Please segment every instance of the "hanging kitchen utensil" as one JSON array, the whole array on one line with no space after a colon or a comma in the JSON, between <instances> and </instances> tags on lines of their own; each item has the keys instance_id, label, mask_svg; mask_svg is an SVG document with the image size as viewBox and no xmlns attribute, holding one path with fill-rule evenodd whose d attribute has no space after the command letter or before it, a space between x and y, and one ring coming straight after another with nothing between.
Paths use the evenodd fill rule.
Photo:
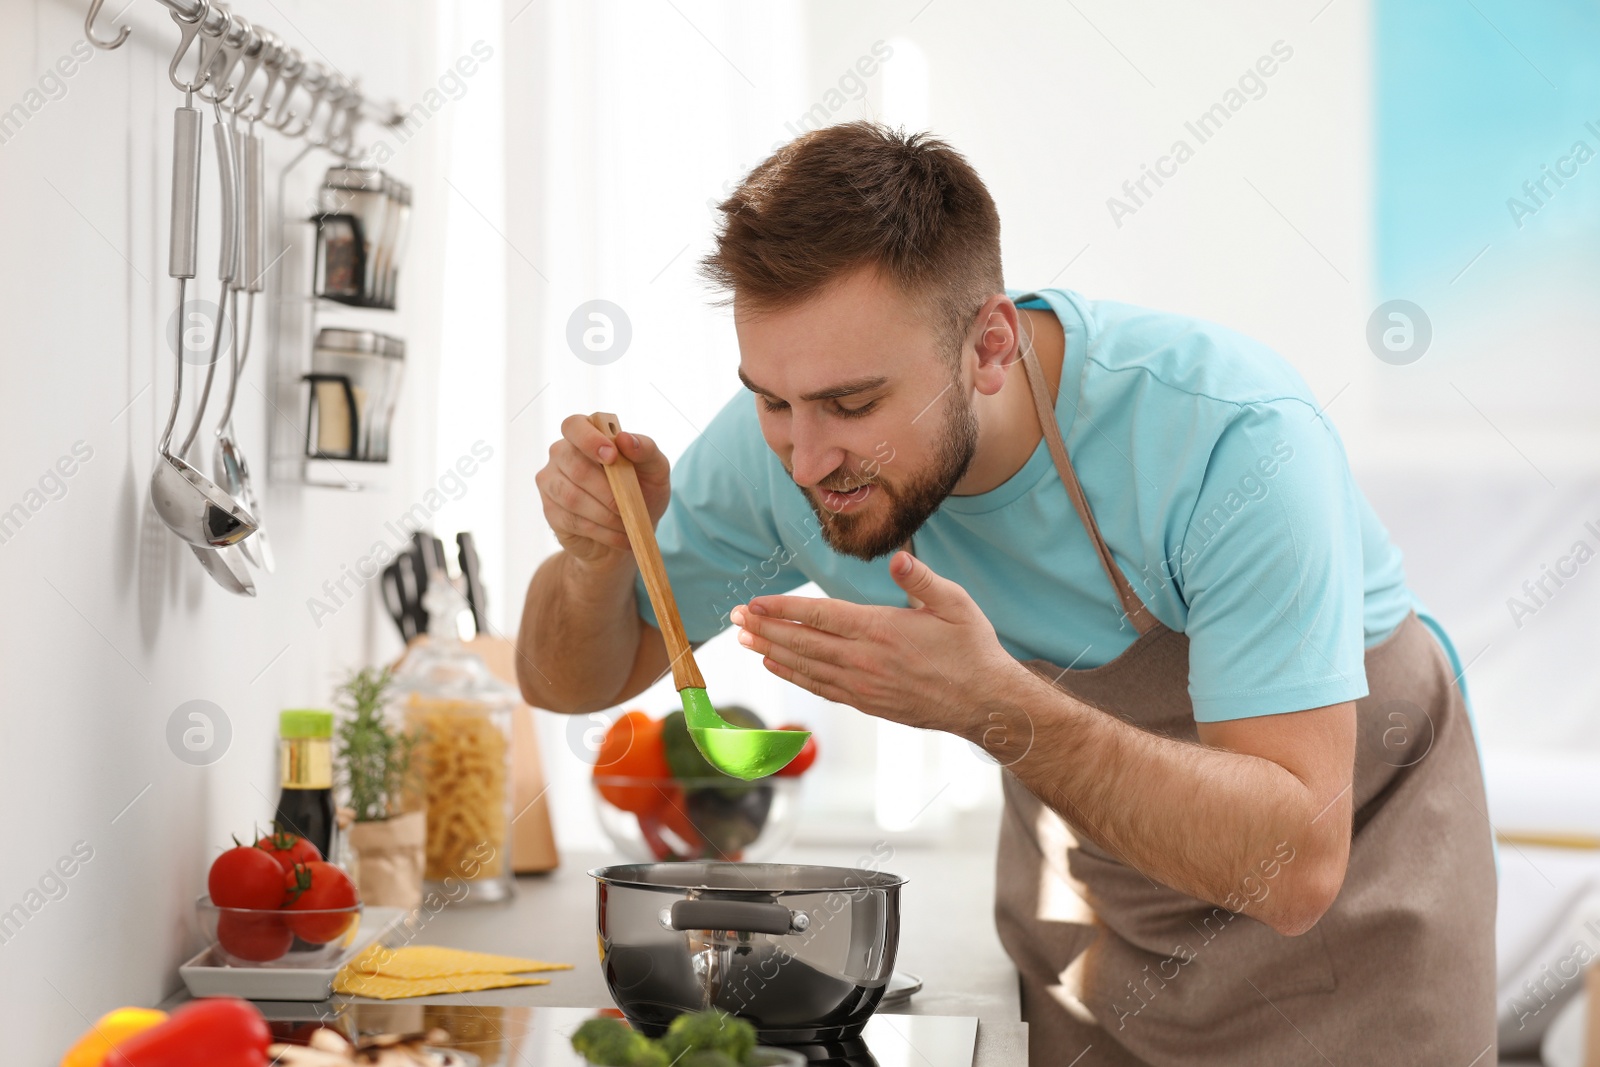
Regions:
<instances>
[{"instance_id":1,"label":"hanging kitchen utensil","mask_svg":"<svg viewBox=\"0 0 1600 1067\"><path fill-rule=\"evenodd\" d=\"M223 122L220 99L213 102L221 204L221 246L218 275L219 281L218 317L213 330L211 351L205 380L191 426L180 451L188 461L205 413L224 335L236 333L238 326L238 295L231 285L239 273L241 245L239 234L237 151L232 124ZM237 595L255 596L256 590L240 546L202 547L190 544L191 549L206 572L223 588ZM217 435L230 418L238 379L238 337L230 335L228 341L230 377L224 412L218 422Z\"/></svg>"},{"instance_id":2,"label":"hanging kitchen utensil","mask_svg":"<svg viewBox=\"0 0 1600 1067\"><path fill-rule=\"evenodd\" d=\"M180 456L171 452L171 439L180 408L184 365L181 328L174 346L174 381L172 401L150 484L152 504L161 520L186 543L206 549L234 545L257 530L255 519L238 501ZM184 314L187 281L196 276L201 139L201 114L191 103L196 85L178 82L174 73L171 80L186 92L184 106L175 109L171 231L169 246L169 275L179 281L179 316ZM203 66L199 78L202 83L206 76ZM173 71L182 56L173 60Z\"/></svg>"},{"instance_id":3,"label":"hanging kitchen utensil","mask_svg":"<svg viewBox=\"0 0 1600 1067\"><path fill-rule=\"evenodd\" d=\"M685 632L633 463L618 451L614 461L604 467L663 636L691 738L708 761L722 772L747 780L770 776L793 760L810 736L808 731L748 729L727 722L714 710ZM592 424L613 441L621 431L616 415L597 412L589 417Z\"/></svg>"},{"instance_id":4,"label":"hanging kitchen utensil","mask_svg":"<svg viewBox=\"0 0 1600 1067\"><path fill-rule=\"evenodd\" d=\"M238 142L240 204L240 270L234 281L234 301L240 288L246 293L246 313L242 328L236 316L233 344L235 359L224 418L218 429L213 469L217 481L257 518L258 531L239 545L248 561L271 574L274 561L244 452L234 438L232 415L237 385L251 350L256 295L264 289L265 257L264 145L252 118Z\"/></svg>"}]
</instances>

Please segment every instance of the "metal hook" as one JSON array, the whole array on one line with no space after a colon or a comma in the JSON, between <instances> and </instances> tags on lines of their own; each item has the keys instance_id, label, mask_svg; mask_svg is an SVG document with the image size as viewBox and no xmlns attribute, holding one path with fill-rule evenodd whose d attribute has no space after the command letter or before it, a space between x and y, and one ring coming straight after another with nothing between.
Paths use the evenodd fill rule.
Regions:
<instances>
[{"instance_id":1,"label":"metal hook","mask_svg":"<svg viewBox=\"0 0 1600 1067\"><path fill-rule=\"evenodd\" d=\"M295 91L308 69L298 51L291 49L283 69L284 93L277 106L279 117L275 119L268 118L264 120L266 125L281 132L289 122L294 119L295 113L287 108Z\"/></svg>"},{"instance_id":2,"label":"metal hook","mask_svg":"<svg viewBox=\"0 0 1600 1067\"><path fill-rule=\"evenodd\" d=\"M85 34L90 43L97 48L105 50L111 50L121 47L131 33L131 27L127 25L120 26L116 36L111 39L103 39L96 36L94 24L98 17L105 0L92 0L90 7L85 19Z\"/></svg>"},{"instance_id":3,"label":"metal hook","mask_svg":"<svg viewBox=\"0 0 1600 1067\"><path fill-rule=\"evenodd\" d=\"M241 16L239 20L244 26L244 42L240 52L244 62L240 69L241 73L234 96L235 103L231 109L235 115L249 107L254 97L245 93L266 58L267 52L266 38ZM255 47L251 50L252 41Z\"/></svg>"},{"instance_id":4,"label":"metal hook","mask_svg":"<svg viewBox=\"0 0 1600 1067\"><path fill-rule=\"evenodd\" d=\"M352 89L345 109L346 121L342 127L335 151L347 159L353 158L354 150L355 133L363 118L362 109L364 98L357 84Z\"/></svg>"},{"instance_id":5,"label":"metal hook","mask_svg":"<svg viewBox=\"0 0 1600 1067\"><path fill-rule=\"evenodd\" d=\"M338 134L329 140L328 149L348 160L353 157L354 135L361 118L361 95L357 92L351 94L350 102L340 110L344 120L340 126Z\"/></svg>"},{"instance_id":6,"label":"metal hook","mask_svg":"<svg viewBox=\"0 0 1600 1067\"><path fill-rule=\"evenodd\" d=\"M179 65L190 49L210 12L210 0L199 0L199 10L192 19L183 17L175 8L170 11L170 15L179 28L180 36L179 46L169 66L169 79L176 88L188 94L192 94L205 84L209 76L203 62L196 67L198 80L192 83L179 81L176 72Z\"/></svg>"},{"instance_id":7,"label":"metal hook","mask_svg":"<svg viewBox=\"0 0 1600 1067\"><path fill-rule=\"evenodd\" d=\"M252 124L259 121L264 121L271 110L271 101L272 95L282 76L282 71L287 55L280 39L268 32L263 32L264 42L263 53L266 57L264 63L267 80L267 84L260 98L256 113L248 118Z\"/></svg>"},{"instance_id":8,"label":"metal hook","mask_svg":"<svg viewBox=\"0 0 1600 1067\"><path fill-rule=\"evenodd\" d=\"M324 124L321 138L307 138L319 146L330 147L335 144L347 121L346 115L349 101L355 96L352 84L341 75L333 74L329 78L329 86L325 93L330 106L329 114Z\"/></svg>"},{"instance_id":9,"label":"metal hook","mask_svg":"<svg viewBox=\"0 0 1600 1067\"><path fill-rule=\"evenodd\" d=\"M235 87L228 79L241 58L248 39L248 24L239 16L230 13L218 3L214 8L224 16L223 25L215 35L206 30L201 37L200 61L208 76L208 83L218 87L209 95L199 91L200 98L210 103L219 103L230 95ZM219 69L212 68L219 56L223 61ZM238 37L236 43L230 40Z\"/></svg>"},{"instance_id":10,"label":"metal hook","mask_svg":"<svg viewBox=\"0 0 1600 1067\"><path fill-rule=\"evenodd\" d=\"M297 138L303 136L314 123L330 84L328 77L321 70L320 65L313 64L314 69L310 72L318 83L315 87L307 86L307 91L312 99L311 108L303 122L296 128L292 130L286 128L287 123L278 129L288 138Z\"/></svg>"}]
</instances>

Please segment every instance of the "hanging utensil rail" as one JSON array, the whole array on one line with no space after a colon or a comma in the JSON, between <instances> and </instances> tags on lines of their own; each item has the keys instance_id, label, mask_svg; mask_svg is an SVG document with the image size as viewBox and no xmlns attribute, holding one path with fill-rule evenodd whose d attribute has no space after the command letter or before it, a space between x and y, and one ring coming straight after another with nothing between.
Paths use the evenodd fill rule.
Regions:
<instances>
[{"instance_id":1,"label":"hanging utensil rail","mask_svg":"<svg viewBox=\"0 0 1600 1067\"><path fill-rule=\"evenodd\" d=\"M214 39L228 68L212 72L217 81L228 82L237 66L240 76L233 88L244 94L259 70L268 79L251 118L292 138L307 135L324 104L331 108L329 124L324 126L324 140L332 131L332 118L343 114L345 124L338 134L348 139L357 120L368 120L384 126L398 126L405 116L392 104L368 100L354 81L316 61L307 61L298 49L287 46L278 35L250 23L217 0L157 0L179 20L195 28L180 27L186 41L195 32ZM121 26L111 38L100 37L94 26L105 0L92 0L85 21L86 37L98 48L109 50L122 46L132 30ZM289 107L298 88L310 98L310 108L301 122L291 128L297 114Z\"/></svg>"}]
</instances>

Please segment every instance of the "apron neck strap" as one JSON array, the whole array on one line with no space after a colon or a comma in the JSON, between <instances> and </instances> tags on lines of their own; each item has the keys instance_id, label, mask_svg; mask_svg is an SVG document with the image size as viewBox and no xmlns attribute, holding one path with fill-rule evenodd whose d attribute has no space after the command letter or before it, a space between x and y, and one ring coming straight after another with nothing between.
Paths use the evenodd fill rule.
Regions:
<instances>
[{"instance_id":1,"label":"apron neck strap","mask_svg":"<svg viewBox=\"0 0 1600 1067\"><path fill-rule=\"evenodd\" d=\"M1022 360L1040 426L1058 474L1087 533L1104 570L1113 585L1123 610L1141 636L1159 624L1135 593L1131 585L1116 564L1095 520L1088 502L1068 455L1057 421L1047 379L1032 344L1027 342L1022 353Z\"/></svg>"}]
</instances>

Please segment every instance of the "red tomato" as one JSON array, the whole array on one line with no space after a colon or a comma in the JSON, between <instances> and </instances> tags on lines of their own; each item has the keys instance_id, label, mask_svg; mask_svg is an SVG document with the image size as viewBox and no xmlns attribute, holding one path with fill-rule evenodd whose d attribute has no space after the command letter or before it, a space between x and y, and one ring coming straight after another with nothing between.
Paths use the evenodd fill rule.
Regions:
<instances>
[{"instance_id":1,"label":"red tomato","mask_svg":"<svg viewBox=\"0 0 1600 1067\"><path fill-rule=\"evenodd\" d=\"M108 1067L267 1067L270 1030L260 1012L247 1001L235 998L204 998L179 1007L164 1023L126 1038L110 1051L104 1063Z\"/></svg>"},{"instance_id":2,"label":"red tomato","mask_svg":"<svg viewBox=\"0 0 1600 1067\"><path fill-rule=\"evenodd\" d=\"M795 777L800 776L813 765L817 757L817 745L814 733L805 743L799 752L791 762L776 772L776 776ZM778 728L784 730L805 731L806 727L796 724L786 724Z\"/></svg>"},{"instance_id":3,"label":"red tomato","mask_svg":"<svg viewBox=\"0 0 1600 1067\"><path fill-rule=\"evenodd\" d=\"M277 862L282 870L286 872L291 871L295 863L310 863L324 858L315 845L298 835L280 830L263 837L256 843L256 847L265 851Z\"/></svg>"},{"instance_id":4,"label":"red tomato","mask_svg":"<svg viewBox=\"0 0 1600 1067\"><path fill-rule=\"evenodd\" d=\"M595 778L625 777L646 780L670 780L672 776L661 737L662 721L652 719L644 711L628 711L611 724L604 737L593 770ZM654 784L628 785L605 783L597 787L605 801L622 810L637 814L654 812L664 804L667 796Z\"/></svg>"},{"instance_id":5,"label":"red tomato","mask_svg":"<svg viewBox=\"0 0 1600 1067\"><path fill-rule=\"evenodd\" d=\"M265 962L278 959L285 955L293 944L294 935L284 914L278 911L260 913L236 911L223 911L220 915L217 928L218 941L227 953L237 958L254 962Z\"/></svg>"},{"instance_id":6,"label":"red tomato","mask_svg":"<svg viewBox=\"0 0 1600 1067\"><path fill-rule=\"evenodd\" d=\"M239 846L226 851L212 863L208 876L208 890L212 903L221 907L256 909L277 909L284 901L284 871L267 852L252 846Z\"/></svg>"},{"instance_id":7,"label":"red tomato","mask_svg":"<svg viewBox=\"0 0 1600 1067\"><path fill-rule=\"evenodd\" d=\"M342 869L326 862L314 861L307 864L298 864L290 871L283 874L282 884L286 893L285 907L289 912L330 910L351 908L360 901L354 884ZM289 925L294 934L307 942L323 944L334 940L346 932L356 919L355 912L338 914L290 916Z\"/></svg>"}]
</instances>

